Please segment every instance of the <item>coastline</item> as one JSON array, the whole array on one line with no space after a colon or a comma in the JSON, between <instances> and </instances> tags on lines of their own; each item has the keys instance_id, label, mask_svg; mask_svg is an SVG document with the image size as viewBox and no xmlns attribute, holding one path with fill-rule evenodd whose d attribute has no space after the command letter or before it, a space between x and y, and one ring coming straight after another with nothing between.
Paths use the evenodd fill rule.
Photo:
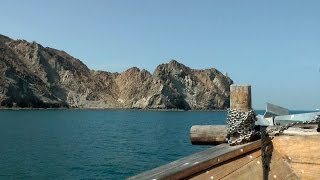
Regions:
<instances>
[{"instance_id":1,"label":"coastline","mask_svg":"<svg viewBox=\"0 0 320 180\"><path fill-rule=\"evenodd\" d=\"M15 107L15 108L4 107L0 107L0 111L8 110L9 111L15 111L32 110L37 111L54 110L58 110L77 111L102 111L144 111L167 112L225 112L228 110L226 109L193 109L189 110L179 109L147 109L127 108L67 108L63 107L59 108L19 108ZM305 112L303 113L310 112L315 112L318 110L308 110L304 109L300 110L293 109L295 110L290 110L290 114L293 114L297 112ZM263 109L255 109L255 111L266 111Z\"/></svg>"},{"instance_id":2,"label":"coastline","mask_svg":"<svg viewBox=\"0 0 320 180\"><path fill-rule=\"evenodd\" d=\"M194 109L190 110L178 109L151 109L145 108L147 109L128 108L67 108L63 107L59 108L19 108L15 107L15 108L4 107L0 107L0 111L3 110L17 110L15 111L24 110L33 110L37 111L48 110L79 110L79 111L83 110L87 110L100 111L98 110L105 111L148 111L167 112L225 112L228 110L226 109Z\"/></svg>"}]
</instances>

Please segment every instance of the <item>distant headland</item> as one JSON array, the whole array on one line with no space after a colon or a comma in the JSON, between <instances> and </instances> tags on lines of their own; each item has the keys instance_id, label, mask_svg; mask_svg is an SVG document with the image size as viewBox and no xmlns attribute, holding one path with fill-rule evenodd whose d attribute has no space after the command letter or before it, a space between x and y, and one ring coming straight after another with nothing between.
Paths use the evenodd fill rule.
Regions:
<instances>
[{"instance_id":1,"label":"distant headland","mask_svg":"<svg viewBox=\"0 0 320 180\"><path fill-rule=\"evenodd\" d=\"M228 76L224 75L214 68L201 70L192 69L172 59L169 63L158 65L152 74L146 70L133 67L121 73L115 73L91 70L79 60L75 58L63 51L43 46L35 42L28 42L24 40L14 40L0 34L0 107L5 108L114 108L137 109L171 109L194 110L215 110L229 108L229 87L233 82Z\"/></svg>"}]
</instances>

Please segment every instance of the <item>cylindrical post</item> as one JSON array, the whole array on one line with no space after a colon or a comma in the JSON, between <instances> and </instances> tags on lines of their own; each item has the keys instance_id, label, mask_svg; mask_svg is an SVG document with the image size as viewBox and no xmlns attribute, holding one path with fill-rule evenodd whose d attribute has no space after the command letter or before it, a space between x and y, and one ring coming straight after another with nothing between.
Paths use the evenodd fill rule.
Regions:
<instances>
[{"instance_id":1,"label":"cylindrical post","mask_svg":"<svg viewBox=\"0 0 320 180\"><path fill-rule=\"evenodd\" d=\"M201 126L193 126L190 130L190 139L193 145L194 144L220 144L225 142L226 138L229 138L234 139L238 138L238 134L229 134L229 136L228 137L226 126L210 125L205 125ZM231 85L230 88L230 109L231 109L242 112L247 112L252 110L251 103L251 86L249 85Z\"/></svg>"},{"instance_id":2,"label":"cylindrical post","mask_svg":"<svg viewBox=\"0 0 320 180\"><path fill-rule=\"evenodd\" d=\"M246 112L250 110L251 110L251 86L249 85L231 85L230 88L230 109L235 109L239 111Z\"/></svg>"},{"instance_id":3,"label":"cylindrical post","mask_svg":"<svg viewBox=\"0 0 320 180\"><path fill-rule=\"evenodd\" d=\"M190 139L192 144L197 145L215 145L225 143L227 134L227 130L225 125L194 125L196 126L192 126L190 130Z\"/></svg>"},{"instance_id":4,"label":"cylindrical post","mask_svg":"<svg viewBox=\"0 0 320 180\"><path fill-rule=\"evenodd\" d=\"M255 137L255 123L256 119L255 114L251 106L251 85L230 85L230 108L228 112L227 124L227 128L228 136L227 134L228 144L233 145L241 144L252 141Z\"/></svg>"}]
</instances>

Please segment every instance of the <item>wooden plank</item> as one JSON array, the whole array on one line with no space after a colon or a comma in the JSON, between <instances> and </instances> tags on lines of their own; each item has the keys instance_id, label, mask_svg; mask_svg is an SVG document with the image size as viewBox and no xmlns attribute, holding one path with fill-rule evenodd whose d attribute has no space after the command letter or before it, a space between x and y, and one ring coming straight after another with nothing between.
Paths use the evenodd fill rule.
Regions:
<instances>
[{"instance_id":1,"label":"wooden plank","mask_svg":"<svg viewBox=\"0 0 320 180\"><path fill-rule=\"evenodd\" d=\"M296 163L292 163L290 164L292 168L296 173L297 175L301 177L301 179L311 180L320 179L320 165L318 164L308 164Z\"/></svg>"},{"instance_id":2,"label":"wooden plank","mask_svg":"<svg viewBox=\"0 0 320 180\"><path fill-rule=\"evenodd\" d=\"M233 172L239 169L250 162L254 160L258 157L261 156L261 152L259 148L258 150L256 150L247 154L241 155L243 156L236 157L225 162L217 165L207 170L203 171L199 173L190 179L194 180L211 179L211 178L218 179L224 178Z\"/></svg>"},{"instance_id":3,"label":"wooden plank","mask_svg":"<svg viewBox=\"0 0 320 180\"><path fill-rule=\"evenodd\" d=\"M250 180L250 179L254 180L259 179L263 179L263 175L262 162L261 156L259 156L259 157L252 161L246 165L235 171L222 179L225 180L231 180L235 179L242 180ZM272 155L272 159L270 164L269 179L283 179L289 176L294 180L295 179L300 179L282 158L280 154L280 153L275 150L274 150Z\"/></svg>"},{"instance_id":4,"label":"wooden plank","mask_svg":"<svg viewBox=\"0 0 320 180\"><path fill-rule=\"evenodd\" d=\"M192 144L196 145L200 144L211 145L215 145L225 143L226 140L227 130L225 125L194 125L196 126L192 126L190 130L190 139Z\"/></svg>"},{"instance_id":5,"label":"wooden plank","mask_svg":"<svg viewBox=\"0 0 320 180\"><path fill-rule=\"evenodd\" d=\"M274 145L275 149L277 149L284 158L288 160L288 162L301 163L308 164L316 164L320 165L320 148L319 144L320 140L320 136L277 136L272 140Z\"/></svg>"},{"instance_id":6,"label":"wooden plank","mask_svg":"<svg viewBox=\"0 0 320 180\"><path fill-rule=\"evenodd\" d=\"M146 179L157 176L158 174L160 178L161 173L164 173L171 170L172 169L178 168L182 165L186 164L190 164L190 162L197 162L196 160L201 157L203 157L207 155L208 154L212 154L228 147L230 146L226 144L221 144L221 145L213 147L208 149L194 154L180 159L167 164L148 171L144 172L140 174L129 178L130 179Z\"/></svg>"},{"instance_id":7,"label":"wooden plank","mask_svg":"<svg viewBox=\"0 0 320 180\"><path fill-rule=\"evenodd\" d=\"M295 172L291 172L293 173L289 174L284 178L282 179L284 180L288 180L297 179L301 179L300 175L299 177Z\"/></svg>"},{"instance_id":8,"label":"wooden plank","mask_svg":"<svg viewBox=\"0 0 320 180\"><path fill-rule=\"evenodd\" d=\"M319 125L313 124L298 124L284 131L281 135L281 136L285 135L290 136L302 135L300 136L320 135L319 131L318 133L317 130L317 126ZM267 131L271 130L272 129L276 129L282 127L280 126L269 126L268 128L267 126ZM274 136L278 134L279 132L277 131L273 131L275 132L269 133L270 136Z\"/></svg>"},{"instance_id":9,"label":"wooden plank","mask_svg":"<svg viewBox=\"0 0 320 180\"><path fill-rule=\"evenodd\" d=\"M274 146L279 152L286 161L291 167L295 173L303 179L319 179L320 175L320 148L319 144L320 140L320 135L314 136L279 136L274 138L273 141Z\"/></svg>"},{"instance_id":10,"label":"wooden plank","mask_svg":"<svg viewBox=\"0 0 320 180\"><path fill-rule=\"evenodd\" d=\"M224 144L217 146L196 154L176 161L160 167L154 169L130 178L128 179L137 179L141 180L148 179L181 179L192 176L192 175L207 169L211 167L229 160L235 157L237 157L248 152L252 151L261 147L261 141L256 141L254 142L237 146L231 146Z\"/></svg>"},{"instance_id":11,"label":"wooden plank","mask_svg":"<svg viewBox=\"0 0 320 180\"><path fill-rule=\"evenodd\" d=\"M299 125L292 127L290 127L287 131L286 129L282 135L294 136L296 135L305 136L316 135L320 135L319 131L318 133L317 130L317 126L316 124L313 124L309 125Z\"/></svg>"}]
</instances>

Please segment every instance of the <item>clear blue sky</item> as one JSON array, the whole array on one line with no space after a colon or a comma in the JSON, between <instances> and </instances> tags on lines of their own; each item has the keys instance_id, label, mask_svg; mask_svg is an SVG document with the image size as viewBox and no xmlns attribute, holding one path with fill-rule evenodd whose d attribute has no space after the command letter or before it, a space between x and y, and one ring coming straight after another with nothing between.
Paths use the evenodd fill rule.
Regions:
<instances>
[{"instance_id":1,"label":"clear blue sky","mask_svg":"<svg viewBox=\"0 0 320 180\"><path fill-rule=\"evenodd\" d=\"M43 45L64 50L75 57L81 60L91 69L121 72L132 66L146 69L152 72L158 64L167 62L172 58L193 68L207 68L214 67L223 72L227 72L235 83L252 84L253 102L254 109L264 109L264 103L269 102L294 109L313 109L320 108L320 12L320 1L286 0L232 0L198 0L98 0L2 0L0 15L0 33L16 39L25 39L29 41L35 41Z\"/></svg>"}]
</instances>

